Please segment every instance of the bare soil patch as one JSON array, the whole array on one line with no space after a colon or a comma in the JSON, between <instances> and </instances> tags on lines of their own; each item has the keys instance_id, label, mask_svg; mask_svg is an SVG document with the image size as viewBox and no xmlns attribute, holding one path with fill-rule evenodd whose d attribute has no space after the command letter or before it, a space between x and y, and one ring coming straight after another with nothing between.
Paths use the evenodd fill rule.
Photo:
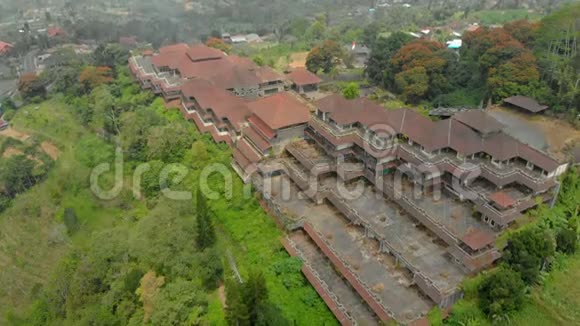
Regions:
<instances>
[{"instance_id":1,"label":"bare soil patch","mask_svg":"<svg viewBox=\"0 0 580 326\"><path fill-rule=\"evenodd\" d=\"M222 284L218 289L218 293L219 299L223 308L225 309L227 307L226 302L225 287L226 286Z\"/></svg>"},{"instance_id":2,"label":"bare soil patch","mask_svg":"<svg viewBox=\"0 0 580 326\"><path fill-rule=\"evenodd\" d=\"M56 146L49 142L45 141L43 142L42 142L40 146L45 153L54 160L57 160L60 154L60 152Z\"/></svg>"},{"instance_id":3,"label":"bare soil patch","mask_svg":"<svg viewBox=\"0 0 580 326\"><path fill-rule=\"evenodd\" d=\"M297 52L299 53L294 53L290 55L290 60L289 67L294 68L302 68L306 67L306 61L308 54L308 52Z\"/></svg>"},{"instance_id":4,"label":"bare soil patch","mask_svg":"<svg viewBox=\"0 0 580 326\"><path fill-rule=\"evenodd\" d=\"M26 141L29 137L30 139L30 135L16 130L11 127L7 128L7 129L0 131L0 136L3 136L17 139L21 141Z\"/></svg>"},{"instance_id":5,"label":"bare soil patch","mask_svg":"<svg viewBox=\"0 0 580 326\"><path fill-rule=\"evenodd\" d=\"M9 147L5 149L2 155L3 158L9 158L16 155L20 155L24 153L20 150L12 147Z\"/></svg>"},{"instance_id":6,"label":"bare soil patch","mask_svg":"<svg viewBox=\"0 0 580 326\"><path fill-rule=\"evenodd\" d=\"M554 155L558 159L565 159L566 155L565 151L569 145L580 143L580 130L576 128L569 123L565 121L551 117L540 115L534 115L532 116L511 110L504 107L499 106L493 108L492 111L499 111L516 117L528 123L542 132L545 136L549 146L549 152Z\"/></svg>"}]
</instances>

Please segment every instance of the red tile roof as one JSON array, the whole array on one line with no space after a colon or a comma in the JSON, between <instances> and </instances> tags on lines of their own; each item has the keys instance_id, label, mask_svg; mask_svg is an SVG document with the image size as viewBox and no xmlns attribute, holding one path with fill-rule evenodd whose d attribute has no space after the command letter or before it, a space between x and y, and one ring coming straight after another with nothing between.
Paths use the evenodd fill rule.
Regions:
<instances>
[{"instance_id":1,"label":"red tile roof","mask_svg":"<svg viewBox=\"0 0 580 326\"><path fill-rule=\"evenodd\" d=\"M13 46L12 44L0 41L0 54L3 54L8 52L9 51L13 48Z\"/></svg>"},{"instance_id":2,"label":"red tile roof","mask_svg":"<svg viewBox=\"0 0 580 326\"><path fill-rule=\"evenodd\" d=\"M123 45L132 46L136 45L138 43L137 41L137 37L135 36L123 36L119 38L119 43Z\"/></svg>"},{"instance_id":3,"label":"red tile roof","mask_svg":"<svg viewBox=\"0 0 580 326\"><path fill-rule=\"evenodd\" d=\"M311 72L304 68L297 68L290 72L287 76L293 83L299 86L309 85L314 84L319 84L322 80L315 74Z\"/></svg>"},{"instance_id":4,"label":"red tile roof","mask_svg":"<svg viewBox=\"0 0 580 326\"><path fill-rule=\"evenodd\" d=\"M461 112L454 115L452 118L484 134L486 134L501 131L505 126L498 121L493 117L482 110L470 110Z\"/></svg>"},{"instance_id":5,"label":"red tile roof","mask_svg":"<svg viewBox=\"0 0 580 326\"><path fill-rule=\"evenodd\" d=\"M226 69L208 78L210 80L217 86L223 89L246 88L258 87L261 81L256 75L254 71L241 67L237 66L233 66L229 69Z\"/></svg>"},{"instance_id":6,"label":"red tile roof","mask_svg":"<svg viewBox=\"0 0 580 326\"><path fill-rule=\"evenodd\" d=\"M59 27L49 27L47 31L47 35L50 37L62 36L66 35L65 31Z\"/></svg>"},{"instance_id":7,"label":"red tile roof","mask_svg":"<svg viewBox=\"0 0 580 326\"><path fill-rule=\"evenodd\" d=\"M276 81L281 81L285 79L285 77L279 74L269 67L263 66L264 67L259 67L255 70L255 74L262 84L263 83L264 83Z\"/></svg>"},{"instance_id":8,"label":"red tile roof","mask_svg":"<svg viewBox=\"0 0 580 326\"><path fill-rule=\"evenodd\" d=\"M234 147L233 154L233 158L240 167L246 172L245 170L249 167L251 166L252 162L250 162L250 160L244 156L238 148Z\"/></svg>"},{"instance_id":9,"label":"red tile roof","mask_svg":"<svg viewBox=\"0 0 580 326\"><path fill-rule=\"evenodd\" d=\"M160 53L151 57L151 63L157 67L168 67L171 69L176 69L180 67L179 63L184 59L185 55L185 50L180 50L176 48L172 50L167 49L162 52L160 48Z\"/></svg>"},{"instance_id":10,"label":"red tile roof","mask_svg":"<svg viewBox=\"0 0 580 326\"><path fill-rule=\"evenodd\" d=\"M190 47L185 51L190 60L194 62L198 61L213 60L222 58L226 56L223 52L217 49L209 47L203 44L197 44Z\"/></svg>"},{"instance_id":11,"label":"red tile roof","mask_svg":"<svg viewBox=\"0 0 580 326\"><path fill-rule=\"evenodd\" d=\"M175 99L177 100L168 101L170 102L165 102L165 106L167 109L180 108L181 106L181 100L179 99Z\"/></svg>"},{"instance_id":12,"label":"red tile roof","mask_svg":"<svg viewBox=\"0 0 580 326\"><path fill-rule=\"evenodd\" d=\"M161 54L165 54L168 53L177 52L186 53L187 49L189 48L187 44L183 43L177 43L179 44L175 44L161 47L159 50L160 55Z\"/></svg>"},{"instance_id":13,"label":"red tile roof","mask_svg":"<svg viewBox=\"0 0 580 326\"><path fill-rule=\"evenodd\" d=\"M259 162L262 158L262 157L255 148L252 147L245 138L241 138L236 144L236 147L250 162L255 163Z\"/></svg>"},{"instance_id":14,"label":"red tile roof","mask_svg":"<svg viewBox=\"0 0 580 326\"><path fill-rule=\"evenodd\" d=\"M241 57L236 55L228 55L225 59L236 65L244 67L251 69L255 69L259 67L254 63L254 61L249 58L245 57Z\"/></svg>"},{"instance_id":15,"label":"red tile roof","mask_svg":"<svg viewBox=\"0 0 580 326\"><path fill-rule=\"evenodd\" d=\"M290 93L282 92L271 96L258 99L248 103L251 111L271 129L275 130L309 122L310 112L309 108Z\"/></svg>"},{"instance_id":16,"label":"red tile roof","mask_svg":"<svg viewBox=\"0 0 580 326\"><path fill-rule=\"evenodd\" d=\"M533 113L537 113L545 110L549 108L548 106L539 104L537 101L529 97L522 96L518 95L504 99L504 102L518 107L526 110Z\"/></svg>"},{"instance_id":17,"label":"red tile roof","mask_svg":"<svg viewBox=\"0 0 580 326\"><path fill-rule=\"evenodd\" d=\"M503 209L506 209L512 207L516 204L516 200L504 191L498 191L488 196L488 199L496 204Z\"/></svg>"},{"instance_id":18,"label":"red tile roof","mask_svg":"<svg viewBox=\"0 0 580 326\"><path fill-rule=\"evenodd\" d=\"M194 79L184 83L181 89L183 94L186 98L194 98L203 109L211 109L219 119L228 119L234 127L236 131L240 131L242 126L250 112L244 100L233 95L227 91L214 86L211 82L201 79Z\"/></svg>"},{"instance_id":19,"label":"red tile roof","mask_svg":"<svg viewBox=\"0 0 580 326\"><path fill-rule=\"evenodd\" d=\"M497 160L503 161L518 157L528 161L548 172L554 171L559 167L560 163L543 153L525 144L502 132L494 133L486 137L456 119L452 119L434 122L409 109L387 110L367 99L361 98L354 100L346 100L342 96L334 94L315 102L315 106L321 111L329 113L332 120L339 124L344 125L357 123L371 128L378 128L384 132L389 130L396 134L405 134L413 141L425 147L428 152L448 147L464 155L469 155L484 152L492 156ZM486 126L477 126L484 130L490 130L497 129L488 121Z\"/></svg>"},{"instance_id":20,"label":"red tile roof","mask_svg":"<svg viewBox=\"0 0 580 326\"><path fill-rule=\"evenodd\" d=\"M461 240L473 250L479 250L493 243L495 240L494 234L486 230L478 229L473 229L465 235Z\"/></svg>"},{"instance_id":21,"label":"red tile roof","mask_svg":"<svg viewBox=\"0 0 580 326\"><path fill-rule=\"evenodd\" d=\"M242 134L250 140L258 149L264 153L269 149L271 148L271 145L268 139L265 138L265 137L255 130L253 126L248 127L243 129ZM252 118L251 116L249 120Z\"/></svg>"},{"instance_id":22,"label":"red tile roof","mask_svg":"<svg viewBox=\"0 0 580 326\"><path fill-rule=\"evenodd\" d=\"M266 139L271 139L275 137L276 135L276 131L272 129L263 121L258 117L255 115L251 115L248 119L249 122L254 126L256 130L262 134Z\"/></svg>"},{"instance_id":23,"label":"red tile roof","mask_svg":"<svg viewBox=\"0 0 580 326\"><path fill-rule=\"evenodd\" d=\"M210 77L220 74L233 68L235 65L229 61L225 60L209 60L203 61L193 62L186 56L181 58L179 64L177 65L179 70L182 77L187 79L198 78L210 79Z\"/></svg>"}]
</instances>

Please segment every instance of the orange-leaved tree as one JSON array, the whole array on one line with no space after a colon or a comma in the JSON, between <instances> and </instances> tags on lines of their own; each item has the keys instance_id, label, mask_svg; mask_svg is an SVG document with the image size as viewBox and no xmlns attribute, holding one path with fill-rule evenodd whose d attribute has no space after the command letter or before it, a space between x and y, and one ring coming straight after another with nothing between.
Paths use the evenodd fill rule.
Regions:
<instances>
[{"instance_id":1,"label":"orange-leaved tree","mask_svg":"<svg viewBox=\"0 0 580 326\"><path fill-rule=\"evenodd\" d=\"M83 87L87 92L103 84L107 84L113 81L113 75L111 67L104 67L86 66L82 71L79 77L79 81Z\"/></svg>"}]
</instances>

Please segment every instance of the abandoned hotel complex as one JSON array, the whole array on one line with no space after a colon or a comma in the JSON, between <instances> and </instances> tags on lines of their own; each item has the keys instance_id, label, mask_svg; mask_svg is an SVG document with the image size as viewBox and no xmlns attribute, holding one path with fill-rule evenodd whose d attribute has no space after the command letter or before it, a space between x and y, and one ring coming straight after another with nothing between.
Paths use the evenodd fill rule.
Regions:
<instances>
[{"instance_id":1,"label":"abandoned hotel complex","mask_svg":"<svg viewBox=\"0 0 580 326\"><path fill-rule=\"evenodd\" d=\"M260 191L263 205L288 232L283 244L289 253L304 260L303 272L342 324L376 325L383 321L393 320L402 324L422 324L433 305L446 309L463 296L458 285L469 275L491 266L501 255L494 241L500 233L526 211L542 202L551 203L559 191L558 176L565 172L567 166L504 133L502 124L481 110L463 111L446 120L432 121L410 109L387 110L367 99L347 100L336 94L311 102L307 93L317 92L320 79L304 69L281 75L269 68L258 66L248 59L226 54L203 45L178 44L130 58L130 69L143 88L149 89L180 109L185 117L192 120L201 132L210 133L215 141L227 143L233 150L232 165L245 182L251 182Z\"/></svg>"}]
</instances>

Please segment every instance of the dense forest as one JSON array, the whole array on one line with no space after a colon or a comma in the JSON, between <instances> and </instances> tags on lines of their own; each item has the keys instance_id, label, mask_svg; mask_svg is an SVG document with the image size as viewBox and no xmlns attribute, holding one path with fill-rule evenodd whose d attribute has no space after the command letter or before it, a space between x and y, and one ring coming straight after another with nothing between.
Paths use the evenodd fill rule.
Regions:
<instances>
[{"instance_id":1,"label":"dense forest","mask_svg":"<svg viewBox=\"0 0 580 326\"><path fill-rule=\"evenodd\" d=\"M580 47L576 39L580 33L577 18L580 14L580 4L566 6L537 22L521 20L508 23L501 27L481 27L474 31L468 31L462 37L461 51L450 50L445 43L432 39L416 39L407 33L400 31L389 33L391 25L375 23L368 25L359 36L372 50L366 66L366 74L371 83L401 96L404 101L411 104L427 103L434 106L481 106L490 101L495 103L514 95L526 95L548 104L557 112L562 112L574 121L580 104ZM327 38L311 50L308 60L310 70L330 73L337 64L331 58L342 58L342 62L347 62L340 44L345 41L319 27L319 38ZM313 34L314 24L302 34L307 38Z\"/></svg>"}]
</instances>

